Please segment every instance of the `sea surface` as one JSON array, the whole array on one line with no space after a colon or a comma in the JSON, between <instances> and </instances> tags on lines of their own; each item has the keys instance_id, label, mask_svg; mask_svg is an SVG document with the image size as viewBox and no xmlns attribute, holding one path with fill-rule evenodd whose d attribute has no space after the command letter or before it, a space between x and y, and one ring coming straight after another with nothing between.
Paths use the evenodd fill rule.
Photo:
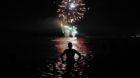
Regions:
<instances>
[{"instance_id":1,"label":"sea surface","mask_svg":"<svg viewBox=\"0 0 140 78\"><path fill-rule=\"evenodd\" d=\"M139 46L140 42L140 38L134 38L128 37L124 38L116 37L106 37L86 36L74 38L56 37L52 37L36 35L22 33L18 36L13 33L11 33L8 37L8 38L3 41L2 44L3 45L1 55L1 64L2 72L5 77L9 77L28 78L64 78L63 76L65 72L65 68L66 64L62 64L60 57L64 50L68 48L67 45L68 41L73 43L73 48L77 50L82 56L82 57L79 63L75 64L75 68L73 73L72 76L74 78L102 78L107 77L111 78L123 76L123 77L127 77L130 75L134 76L132 71L136 68L138 64L137 63L138 59L137 58L137 53L140 52ZM77 57L79 56L75 55L75 59L79 58Z\"/></svg>"}]
</instances>

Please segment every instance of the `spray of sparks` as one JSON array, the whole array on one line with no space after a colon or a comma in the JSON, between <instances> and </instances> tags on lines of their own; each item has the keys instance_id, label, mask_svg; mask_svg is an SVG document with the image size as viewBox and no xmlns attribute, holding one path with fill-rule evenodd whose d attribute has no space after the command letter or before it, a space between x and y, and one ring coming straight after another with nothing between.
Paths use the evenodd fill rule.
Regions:
<instances>
[{"instance_id":1,"label":"spray of sparks","mask_svg":"<svg viewBox=\"0 0 140 78\"><path fill-rule=\"evenodd\" d=\"M58 6L58 11L57 9L59 19L64 23L72 23L78 21L83 18L86 11L85 4L83 1L84 0L62 0L61 4L59 5Z\"/></svg>"}]
</instances>

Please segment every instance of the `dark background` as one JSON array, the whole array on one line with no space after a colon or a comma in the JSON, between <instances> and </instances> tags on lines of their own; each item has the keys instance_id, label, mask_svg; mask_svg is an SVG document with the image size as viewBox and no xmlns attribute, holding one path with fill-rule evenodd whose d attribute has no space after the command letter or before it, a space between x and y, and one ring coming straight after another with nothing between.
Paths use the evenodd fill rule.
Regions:
<instances>
[{"instance_id":1,"label":"dark background","mask_svg":"<svg viewBox=\"0 0 140 78\"><path fill-rule=\"evenodd\" d=\"M138 18L139 14L138 10L139 6L138 7L138 2L134 1L129 1L119 0L115 1L109 0L85 0L87 9L88 7L90 8L88 12L86 13L85 18L79 22L78 21L76 25L80 28L81 32L85 32L92 35L93 34L118 34L135 33L139 32L139 22L138 24L139 19ZM33 32L39 32L43 31L43 29L42 24L45 22L51 21L55 19L57 16L56 10L57 12L58 7L57 7L61 0L39 0L41 1L35 0L26 0L22 1L7 1L5 5L3 7L4 11L3 11L5 14L1 16L4 16L9 25L5 27L12 31L15 30L19 31L18 30ZM48 24L45 24L46 30L44 30L44 32L49 31L54 31L53 33L57 33L60 31L56 32L54 30L57 30L56 27L48 26ZM50 29L51 30L48 29L52 27L52 30Z\"/></svg>"},{"instance_id":2,"label":"dark background","mask_svg":"<svg viewBox=\"0 0 140 78\"><path fill-rule=\"evenodd\" d=\"M16 0L11 0L9 1L1 2L2 6L1 7L1 40L2 38L1 43L2 47L1 52L1 64L2 72L7 75L4 76L8 76L11 77L13 76L21 78L29 77L30 73L34 67L32 68L30 67L37 65L36 63L39 63L41 59L46 59L44 54L44 56L40 52L40 55L37 54L37 52L43 50L39 47L43 47L43 43L52 46L54 45L48 42L43 42L46 40L41 37L59 36L63 36L62 35L60 28L54 23L57 16L56 9L57 11L57 5L59 4L60 0L26 0L20 1L22 0L14 1ZM97 50L96 61L97 73L98 77L114 77L116 76L121 77L122 74L124 78L125 76L129 77L129 75L134 76L136 75L132 73L137 69L136 64L138 61L137 54L139 51L139 39L128 38L129 35L133 35L139 33L140 29L139 24L139 6L138 2L134 1L122 0L86 0L86 7L90 7L90 10L86 13L85 18L75 24L79 27L79 31L85 35L96 36L102 36L106 37L115 36L118 38L112 40L108 39L108 40L104 39L98 42L98 40L96 41L97 45L101 44ZM100 46L104 44L106 45L104 46L108 46L112 48L109 48L106 52L105 50L101 51L99 50L104 48ZM33 59L40 60L35 62L34 63ZM109 65L111 64L115 65L112 67ZM112 45L116 47L114 48L111 47ZM106 68L107 65L110 68ZM105 59L109 61L102 60ZM116 59L117 63L114 61ZM105 71L108 70L109 72Z\"/></svg>"}]
</instances>

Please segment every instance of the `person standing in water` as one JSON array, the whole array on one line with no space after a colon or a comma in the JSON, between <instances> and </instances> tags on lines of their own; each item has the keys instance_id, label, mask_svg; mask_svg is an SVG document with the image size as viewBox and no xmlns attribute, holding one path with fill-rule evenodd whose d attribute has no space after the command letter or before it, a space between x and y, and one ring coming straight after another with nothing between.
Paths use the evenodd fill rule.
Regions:
<instances>
[{"instance_id":1,"label":"person standing in water","mask_svg":"<svg viewBox=\"0 0 140 78\"><path fill-rule=\"evenodd\" d=\"M61 58L62 62L64 62L63 57L65 53L66 55L66 59L67 57L66 62L66 70L67 74L68 74L73 71L74 67L74 65L76 62L80 62L79 61L81 57L81 54L74 49L72 49L72 43L70 41L68 44L68 49L67 49L62 53ZM77 61L75 61L75 58L74 57L76 53L79 57Z\"/></svg>"}]
</instances>

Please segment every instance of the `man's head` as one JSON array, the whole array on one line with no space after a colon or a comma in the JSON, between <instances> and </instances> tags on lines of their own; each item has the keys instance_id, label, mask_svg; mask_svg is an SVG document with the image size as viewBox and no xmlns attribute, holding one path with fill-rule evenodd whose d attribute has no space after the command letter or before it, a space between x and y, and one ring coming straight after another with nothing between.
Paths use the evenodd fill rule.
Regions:
<instances>
[{"instance_id":1,"label":"man's head","mask_svg":"<svg viewBox=\"0 0 140 78\"><path fill-rule=\"evenodd\" d=\"M72 43L70 41L68 44L69 49L72 49Z\"/></svg>"}]
</instances>

